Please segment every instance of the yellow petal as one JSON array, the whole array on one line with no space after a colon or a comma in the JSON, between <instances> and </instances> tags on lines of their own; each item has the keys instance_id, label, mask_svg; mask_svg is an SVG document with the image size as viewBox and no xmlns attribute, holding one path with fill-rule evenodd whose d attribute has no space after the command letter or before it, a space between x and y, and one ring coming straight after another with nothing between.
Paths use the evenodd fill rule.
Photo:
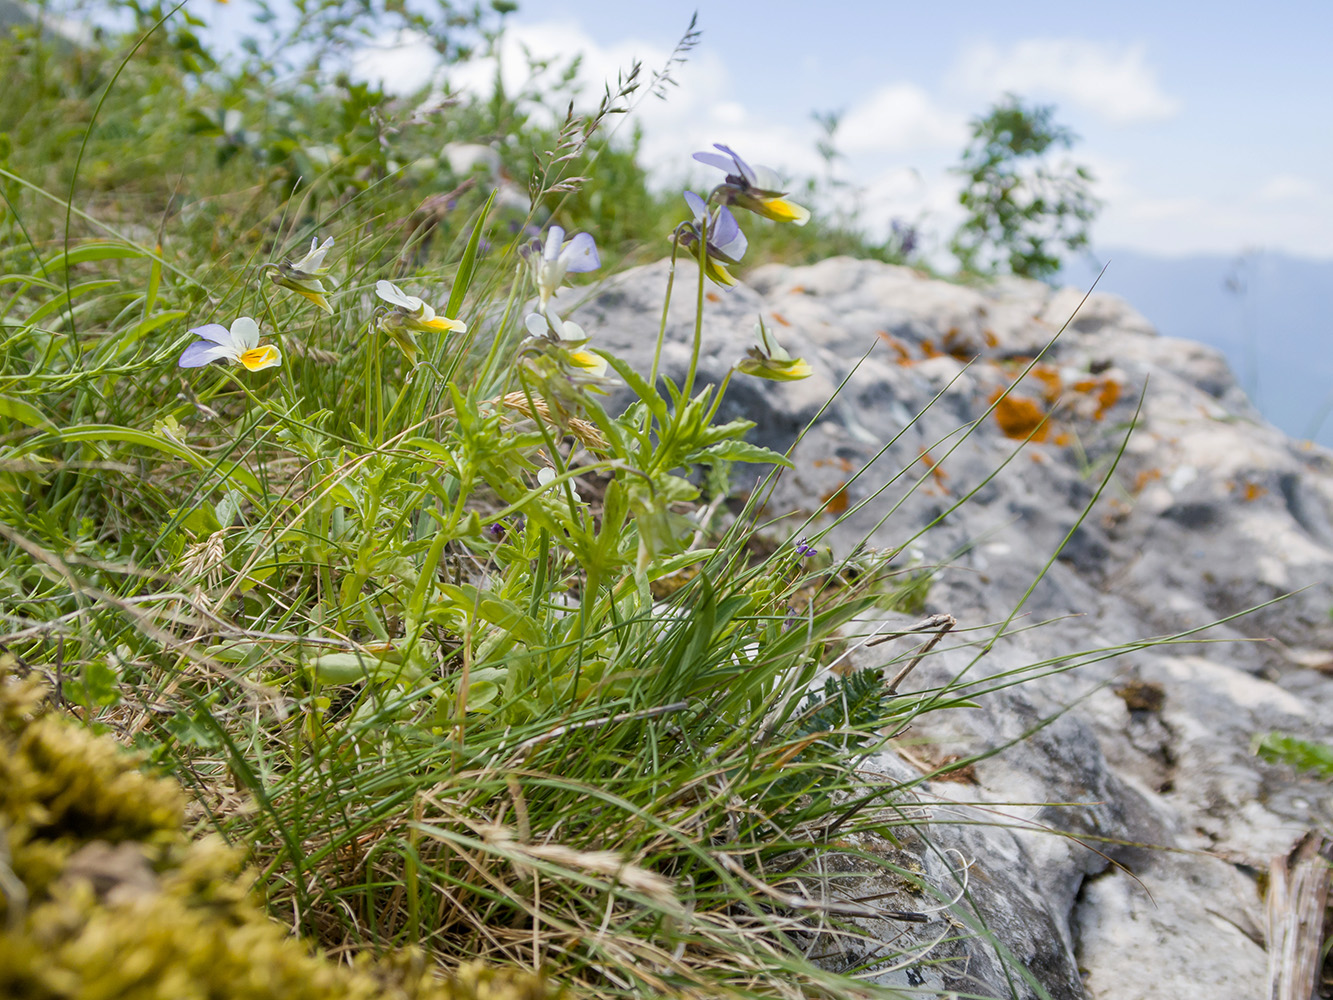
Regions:
<instances>
[{"instance_id":1,"label":"yellow petal","mask_svg":"<svg viewBox=\"0 0 1333 1000\"><path fill-rule=\"evenodd\" d=\"M604 358L590 351L581 350L568 352L570 359L578 366L589 370L595 377L604 377L607 370L608 364Z\"/></svg>"},{"instance_id":2,"label":"yellow petal","mask_svg":"<svg viewBox=\"0 0 1333 1000\"><path fill-rule=\"evenodd\" d=\"M710 257L705 260L705 274L712 281L722 287L731 287L736 285L739 281L728 271L726 266Z\"/></svg>"},{"instance_id":3,"label":"yellow petal","mask_svg":"<svg viewBox=\"0 0 1333 1000\"><path fill-rule=\"evenodd\" d=\"M297 287L291 289L304 297L330 315L334 312L329 302L323 294Z\"/></svg>"},{"instance_id":4,"label":"yellow petal","mask_svg":"<svg viewBox=\"0 0 1333 1000\"><path fill-rule=\"evenodd\" d=\"M258 371L281 365L282 358L280 350L275 345L264 345L247 350L240 354L239 361L249 371Z\"/></svg>"},{"instance_id":5,"label":"yellow petal","mask_svg":"<svg viewBox=\"0 0 1333 1000\"><path fill-rule=\"evenodd\" d=\"M440 332L467 332L467 326L465 322L436 315L432 320L420 322L419 325L422 329Z\"/></svg>"},{"instance_id":6,"label":"yellow petal","mask_svg":"<svg viewBox=\"0 0 1333 1000\"><path fill-rule=\"evenodd\" d=\"M808 209L784 198L761 199L762 209L761 214L778 222L790 222L798 226L803 226L809 221L810 213Z\"/></svg>"}]
</instances>

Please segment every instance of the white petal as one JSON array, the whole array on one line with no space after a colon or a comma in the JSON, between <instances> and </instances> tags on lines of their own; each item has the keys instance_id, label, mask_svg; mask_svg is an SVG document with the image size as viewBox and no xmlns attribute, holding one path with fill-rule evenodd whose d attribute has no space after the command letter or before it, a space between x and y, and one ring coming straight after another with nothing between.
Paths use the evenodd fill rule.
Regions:
<instances>
[{"instance_id":1,"label":"white petal","mask_svg":"<svg viewBox=\"0 0 1333 1000\"><path fill-rule=\"evenodd\" d=\"M382 279L376 282L376 293L382 300L411 312L418 312L424 305L421 299L406 294L397 285Z\"/></svg>"},{"instance_id":2,"label":"white petal","mask_svg":"<svg viewBox=\"0 0 1333 1000\"><path fill-rule=\"evenodd\" d=\"M525 326L531 335L535 337L543 337L547 335L549 328L548 320L542 315L538 313L531 313L524 319Z\"/></svg>"},{"instance_id":3,"label":"white petal","mask_svg":"<svg viewBox=\"0 0 1333 1000\"><path fill-rule=\"evenodd\" d=\"M241 316L232 322L230 332L230 338L232 347L238 354L258 346L260 335L259 327L255 320L249 317Z\"/></svg>"},{"instance_id":4,"label":"white petal","mask_svg":"<svg viewBox=\"0 0 1333 1000\"><path fill-rule=\"evenodd\" d=\"M318 242L318 237L313 237L311 245L311 249L300 261L293 265L295 269L308 272L317 270L322 267L324 259L334 242L334 238L328 237L321 246Z\"/></svg>"},{"instance_id":5,"label":"white petal","mask_svg":"<svg viewBox=\"0 0 1333 1000\"><path fill-rule=\"evenodd\" d=\"M556 473L554 469L550 467L542 467L537 474L537 478L539 485L544 486L548 485L556 477Z\"/></svg>"},{"instance_id":6,"label":"white petal","mask_svg":"<svg viewBox=\"0 0 1333 1000\"><path fill-rule=\"evenodd\" d=\"M543 253L543 259L547 261L555 261L559 256L564 237L564 231L562 227L552 225L549 229Z\"/></svg>"}]
</instances>

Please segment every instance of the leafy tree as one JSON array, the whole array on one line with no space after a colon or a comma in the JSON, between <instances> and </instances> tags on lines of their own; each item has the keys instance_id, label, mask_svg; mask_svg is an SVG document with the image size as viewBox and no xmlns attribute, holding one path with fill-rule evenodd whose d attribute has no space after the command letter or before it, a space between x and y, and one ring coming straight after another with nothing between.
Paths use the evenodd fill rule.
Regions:
<instances>
[{"instance_id":1,"label":"leafy tree","mask_svg":"<svg viewBox=\"0 0 1333 1000\"><path fill-rule=\"evenodd\" d=\"M1075 251L1087 247L1089 227L1101 206L1090 190L1094 178L1087 168L1065 160L1055 165L1049 161L1054 147L1071 148L1078 138L1071 130L1054 122L1054 106L1026 105L1012 93L992 107L988 115L972 120L972 139L955 170L967 179L959 200L969 214L951 239L951 249L965 270L983 274L1006 270L1023 277L1046 278L1060 270L1059 248Z\"/></svg>"}]
</instances>

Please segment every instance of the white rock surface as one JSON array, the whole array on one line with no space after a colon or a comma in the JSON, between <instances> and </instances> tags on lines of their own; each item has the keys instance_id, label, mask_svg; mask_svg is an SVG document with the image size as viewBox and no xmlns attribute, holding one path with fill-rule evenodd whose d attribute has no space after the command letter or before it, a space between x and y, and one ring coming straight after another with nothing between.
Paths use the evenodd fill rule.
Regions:
<instances>
[{"instance_id":1,"label":"white rock surface","mask_svg":"<svg viewBox=\"0 0 1333 1000\"><path fill-rule=\"evenodd\" d=\"M899 867L896 881L851 854L829 853L829 870L862 873L848 895L888 893L879 906L922 910L952 891L959 858L968 859L970 899L924 923L871 927L888 946L921 948L922 960L875 971L882 983L996 996L1039 996L1117 1000L1254 997L1266 988L1262 901L1255 875L1310 828L1332 828L1329 786L1256 759L1250 741L1273 729L1333 741L1333 459L1327 451L1289 439L1259 418L1218 353L1194 343L1162 338L1126 302L1012 279L978 290L929 279L907 269L838 257L809 267L763 266L744 287L708 295L700 378L716 383L749 346L760 315L786 348L810 361L816 374L802 383L775 384L737 377L721 415L756 420L755 441L785 450L846 378L834 404L798 444L768 511L810 517L834 550L919 547L938 568L926 610L957 616L960 630L919 666L904 691L961 683L976 692L981 708L925 714L900 746L866 763L885 782L905 785L953 756L985 755L965 772L973 783L934 779L903 795L932 818L928 840L858 844ZM619 275L587 300L574 316L600 345L648 367L667 278L666 262ZM679 379L693 328L693 277L682 271L669 318L663 369ZM831 966L873 959L866 950L813 937ZM912 647L904 638L857 654L860 667L874 667ZM1058 556L1006 630L1004 623L1057 550ZM976 643L1006 632L983 657ZM1137 645L1160 635L1178 637L1167 645ZM987 932L959 938L962 925Z\"/></svg>"}]
</instances>

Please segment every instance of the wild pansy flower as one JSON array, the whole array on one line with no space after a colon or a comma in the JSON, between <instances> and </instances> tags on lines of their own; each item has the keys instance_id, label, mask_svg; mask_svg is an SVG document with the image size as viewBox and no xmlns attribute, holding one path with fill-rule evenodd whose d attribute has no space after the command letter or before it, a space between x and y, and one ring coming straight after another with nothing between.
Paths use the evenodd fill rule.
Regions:
<instances>
[{"instance_id":1,"label":"wild pansy flower","mask_svg":"<svg viewBox=\"0 0 1333 1000\"><path fill-rule=\"evenodd\" d=\"M545 312L550 301L568 273L584 273L600 267L600 260L593 237L585 232L576 233L568 242L564 240L565 232L562 227L552 225L549 229L544 244L536 240L524 251L532 262L538 289L539 311Z\"/></svg>"},{"instance_id":2,"label":"wild pansy flower","mask_svg":"<svg viewBox=\"0 0 1333 1000\"><path fill-rule=\"evenodd\" d=\"M778 381L791 381L803 379L812 374L812 369L806 361L799 358L793 359L771 336L761 320L756 327L757 345L749 349L747 358L741 360L736 367L741 372L763 378Z\"/></svg>"},{"instance_id":3,"label":"wild pansy flower","mask_svg":"<svg viewBox=\"0 0 1333 1000\"><path fill-rule=\"evenodd\" d=\"M304 257L294 263L285 260L278 264L269 263L262 266L274 269L271 279L274 283L293 291L304 297L329 314L333 315L333 309L325 296L327 290L322 281L327 280L332 286L337 284L328 273L329 269L323 263L328 251L335 243L331 236L321 244L314 236L310 249Z\"/></svg>"},{"instance_id":4,"label":"wild pansy flower","mask_svg":"<svg viewBox=\"0 0 1333 1000\"><path fill-rule=\"evenodd\" d=\"M525 325L529 332L531 340L556 349L554 353L570 364L575 375L585 377L576 380L594 384L605 379L608 365L605 359L591 351L580 349L589 339L577 323L563 320L549 308L545 313L530 313L525 320Z\"/></svg>"},{"instance_id":5,"label":"wild pansy flower","mask_svg":"<svg viewBox=\"0 0 1333 1000\"><path fill-rule=\"evenodd\" d=\"M714 189L713 195L720 203L736 205L778 222L791 222L799 226L804 226L810 217L809 210L787 199L780 179L774 171L761 165L752 167L727 146L715 143L718 153L705 151L693 154L695 160L726 171L727 175L723 183Z\"/></svg>"},{"instance_id":6,"label":"wild pansy flower","mask_svg":"<svg viewBox=\"0 0 1333 1000\"><path fill-rule=\"evenodd\" d=\"M201 367L215 360L226 359L251 371L258 371L281 365L282 359L280 349L273 345L259 345L259 327L254 319L242 316L233 321L229 330L219 324L208 324L188 331L202 339L186 347L177 364L183 368Z\"/></svg>"},{"instance_id":7,"label":"wild pansy flower","mask_svg":"<svg viewBox=\"0 0 1333 1000\"><path fill-rule=\"evenodd\" d=\"M724 287L734 286L738 281L727 269L727 265L737 265L748 248L748 242L730 209L724 205L720 205L710 213L706 201L692 191L684 191L684 197L694 216L693 221L682 223L677 229L674 237L679 244L691 249L697 246L702 238L705 242L704 268L706 276L715 283Z\"/></svg>"},{"instance_id":8,"label":"wild pansy flower","mask_svg":"<svg viewBox=\"0 0 1333 1000\"><path fill-rule=\"evenodd\" d=\"M408 295L390 281L380 279L376 284L376 295L392 308L379 318L378 325L399 347L410 361L415 361L418 351L412 332L466 332L468 326L464 322L437 315L431 306L418 297Z\"/></svg>"}]
</instances>

